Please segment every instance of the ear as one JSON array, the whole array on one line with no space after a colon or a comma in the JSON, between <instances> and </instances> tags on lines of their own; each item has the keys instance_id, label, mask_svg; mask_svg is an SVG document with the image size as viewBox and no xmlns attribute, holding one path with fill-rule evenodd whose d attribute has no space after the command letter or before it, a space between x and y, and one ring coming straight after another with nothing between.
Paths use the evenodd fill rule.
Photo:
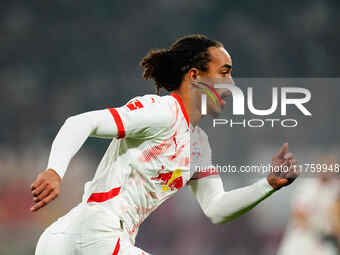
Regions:
<instances>
[{"instance_id":1,"label":"ear","mask_svg":"<svg viewBox=\"0 0 340 255\"><path fill-rule=\"evenodd\" d=\"M193 80L197 79L200 73L200 71L196 68L192 68L188 71L187 76L187 77L189 80Z\"/></svg>"}]
</instances>

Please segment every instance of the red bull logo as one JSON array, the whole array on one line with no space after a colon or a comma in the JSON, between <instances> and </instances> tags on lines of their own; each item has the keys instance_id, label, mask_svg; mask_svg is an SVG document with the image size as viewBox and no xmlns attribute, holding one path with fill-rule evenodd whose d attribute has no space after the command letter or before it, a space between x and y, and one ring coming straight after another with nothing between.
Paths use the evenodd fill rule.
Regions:
<instances>
[{"instance_id":1,"label":"red bull logo","mask_svg":"<svg viewBox=\"0 0 340 255\"><path fill-rule=\"evenodd\" d=\"M177 189L177 190L183 187L183 181L181 173L181 169L177 169L174 171L172 171L164 170L163 169L158 172L158 176L150 178L153 180L155 180L160 181L160 185L162 185L162 191L174 190ZM160 172L162 171L168 171L166 172Z\"/></svg>"}]
</instances>

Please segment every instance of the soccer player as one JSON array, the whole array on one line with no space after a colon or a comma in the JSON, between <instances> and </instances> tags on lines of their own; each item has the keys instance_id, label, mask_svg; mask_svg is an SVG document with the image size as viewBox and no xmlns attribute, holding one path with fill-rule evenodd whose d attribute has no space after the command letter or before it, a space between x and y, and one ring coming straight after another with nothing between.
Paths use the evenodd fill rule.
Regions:
<instances>
[{"instance_id":1,"label":"soccer player","mask_svg":"<svg viewBox=\"0 0 340 255\"><path fill-rule=\"evenodd\" d=\"M201 95L209 90L211 95L207 103L207 112L213 114L219 113L225 105L225 97L229 94L226 89L215 89L205 84L191 82L203 78L226 78L231 79L232 63L231 57L220 42L212 40L202 35L188 35L174 42L168 50L151 50L141 63L144 68L144 79L153 79L158 90L163 88L172 93L166 96L148 95L133 98L124 106L88 112L68 118L59 131L52 145L47 170L38 175L31 188L35 203L30 210L36 211L49 203L58 196L61 181L71 159L89 136L113 139L100 163L92 181L86 183L82 202L46 229L39 239L36 250L36 255L49 254L49 255L94 254L101 255L148 254L133 245L140 225L151 212L185 185L191 189L205 214L215 223L224 223L248 211L276 190L291 183L298 175L292 168L296 162L288 151L288 144L284 144L280 151L273 158L273 164L278 166L285 165L290 169L285 173L272 173L266 178L246 187L226 192L220 177L213 168L194 173L190 171L190 165L201 166L211 165L211 152L207 136L197 125L202 116L200 103Z\"/></svg>"},{"instance_id":2,"label":"soccer player","mask_svg":"<svg viewBox=\"0 0 340 255\"><path fill-rule=\"evenodd\" d=\"M288 255L292 254L307 255L336 255L340 254L340 206L339 202L340 188L340 182L338 178L335 174L324 174L316 178L306 178L299 184L298 188L295 192L296 196L294 200L292 217L283 240L279 249L278 255ZM335 164L331 163L327 164L330 170Z\"/></svg>"}]
</instances>

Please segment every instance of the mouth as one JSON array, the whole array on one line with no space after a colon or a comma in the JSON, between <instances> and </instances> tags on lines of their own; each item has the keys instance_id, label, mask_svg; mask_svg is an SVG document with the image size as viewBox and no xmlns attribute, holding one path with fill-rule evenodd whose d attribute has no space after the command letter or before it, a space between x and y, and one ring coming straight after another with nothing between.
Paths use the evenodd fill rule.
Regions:
<instances>
[{"instance_id":1,"label":"mouth","mask_svg":"<svg viewBox=\"0 0 340 255\"><path fill-rule=\"evenodd\" d=\"M226 104L226 98L231 95L231 92L228 90L225 91L220 94L210 85L201 81L198 81L198 84L203 85L211 92L213 93L223 109Z\"/></svg>"}]
</instances>

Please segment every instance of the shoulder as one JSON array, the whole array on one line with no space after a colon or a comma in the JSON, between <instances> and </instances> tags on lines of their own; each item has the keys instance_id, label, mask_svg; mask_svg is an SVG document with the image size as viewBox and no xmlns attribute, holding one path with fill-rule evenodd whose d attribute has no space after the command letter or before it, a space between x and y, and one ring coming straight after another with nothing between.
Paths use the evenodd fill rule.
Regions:
<instances>
[{"instance_id":1,"label":"shoulder","mask_svg":"<svg viewBox=\"0 0 340 255\"><path fill-rule=\"evenodd\" d=\"M155 109L155 107L167 108L175 105L174 102L173 98L170 96L161 96L154 94L148 94L141 96L137 96L131 99L127 102L125 106L126 106L131 110L133 110L137 108L151 108Z\"/></svg>"},{"instance_id":2,"label":"shoulder","mask_svg":"<svg viewBox=\"0 0 340 255\"><path fill-rule=\"evenodd\" d=\"M175 103L171 96L159 96L155 94L148 94L141 96L137 96L129 100L124 106L120 107L120 112L124 113L132 118L132 117L141 119L149 123L153 126L165 127L170 125L174 122L176 114L176 110L174 109Z\"/></svg>"}]
</instances>

